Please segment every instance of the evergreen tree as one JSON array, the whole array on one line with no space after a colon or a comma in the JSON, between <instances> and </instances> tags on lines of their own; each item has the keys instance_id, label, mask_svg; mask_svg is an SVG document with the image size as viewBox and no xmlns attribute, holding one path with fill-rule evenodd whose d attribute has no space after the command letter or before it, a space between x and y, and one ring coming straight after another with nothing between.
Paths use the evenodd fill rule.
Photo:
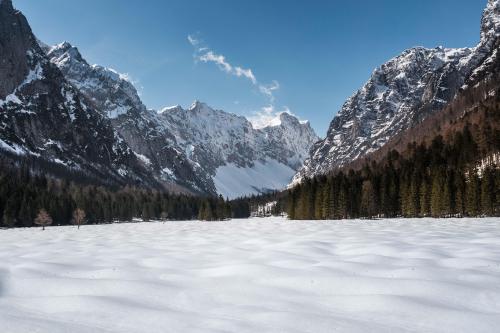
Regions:
<instances>
[{"instance_id":1,"label":"evergreen tree","mask_svg":"<svg viewBox=\"0 0 500 333\"><path fill-rule=\"evenodd\" d=\"M4 209L3 218L3 224L7 227L12 227L16 226L17 220L17 210L16 199L12 198L7 201L7 202Z\"/></svg>"},{"instance_id":2,"label":"evergreen tree","mask_svg":"<svg viewBox=\"0 0 500 333\"><path fill-rule=\"evenodd\" d=\"M478 177L475 169L471 170L469 173L469 178L466 184L466 196L467 200L466 203L466 207L467 215L472 217L480 215L480 181Z\"/></svg>"}]
</instances>

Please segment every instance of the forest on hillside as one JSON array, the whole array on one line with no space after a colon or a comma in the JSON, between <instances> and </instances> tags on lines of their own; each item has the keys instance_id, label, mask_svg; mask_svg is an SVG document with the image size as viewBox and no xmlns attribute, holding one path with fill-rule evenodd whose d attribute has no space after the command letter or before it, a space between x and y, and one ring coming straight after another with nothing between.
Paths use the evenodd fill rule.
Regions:
<instances>
[{"instance_id":1,"label":"forest on hillside","mask_svg":"<svg viewBox=\"0 0 500 333\"><path fill-rule=\"evenodd\" d=\"M366 164L359 170L352 169L338 171L329 175L304 180L301 184L288 191L285 196L280 199L290 219L335 219L385 217L407 217L500 216L500 171L497 167L500 161L500 131L486 124L481 127L466 125L462 131L456 131L445 140L442 136L438 136L429 144L410 144L403 155L394 150L388 153L382 161Z\"/></svg>"},{"instance_id":2,"label":"forest on hillside","mask_svg":"<svg viewBox=\"0 0 500 333\"><path fill-rule=\"evenodd\" d=\"M139 219L144 221L157 220L189 220L198 219L210 221L249 216L249 209L246 202L238 201L230 202L221 197L214 197L171 194L166 191L146 189L138 187L127 186L119 188L106 187L102 185L85 183L79 177L73 177L78 181L70 181L70 176L62 179L48 176L36 167L38 162L29 159L15 160L3 156L0 160L0 226L7 227L30 227L34 225L35 220L42 210L47 212L53 225L66 225L74 223L74 214L77 209L83 210L86 224L111 223L117 221L124 222Z\"/></svg>"}]
</instances>

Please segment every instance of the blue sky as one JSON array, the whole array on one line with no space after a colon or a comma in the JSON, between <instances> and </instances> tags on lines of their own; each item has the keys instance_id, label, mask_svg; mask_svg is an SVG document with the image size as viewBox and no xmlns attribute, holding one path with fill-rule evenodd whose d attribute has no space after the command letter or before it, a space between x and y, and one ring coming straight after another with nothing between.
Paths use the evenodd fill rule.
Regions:
<instances>
[{"instance_id":1,"label":"blue sky","mask_svg":"<svg viewBox=\"0 0 500 333\"><path fill-rule=\"evenodd\" d=\"M302 119L308 119L321 137L325 134L329 123L346 99L368 79L374 68L408 48L415 46L432 46L459 47L474 46L479 40L480 19L487 0L424 0L412 1L390 0L329 0L291 1L279 0L261 1L199 0L143 0L139 1L105 0L70 1L66 0L14 0L14 5L25 13L36 35L46 43L51 44L68 41L77 46L88 61L113 68L120 72L127 73L136 84L146 106L157 109L177 104L187 107L196 99L203 101L216 108L247 116L264 116L273 111L289 110Z\"/></svg>"}]
</instances>

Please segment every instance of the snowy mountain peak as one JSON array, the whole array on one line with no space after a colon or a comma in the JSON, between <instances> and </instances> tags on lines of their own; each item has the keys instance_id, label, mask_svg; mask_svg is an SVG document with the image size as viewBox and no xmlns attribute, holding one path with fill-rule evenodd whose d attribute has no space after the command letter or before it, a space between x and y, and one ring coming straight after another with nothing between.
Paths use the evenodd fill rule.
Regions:
<instances>
[{"instance_id":1,"label":"snowy mountain peak","mask_svg":"<svg viewBox=\"0 0 500 333\"><path fill-rule=\"evenodd\" d=\"M86 62L83 58L78 49L70 44L70 43L65 41L50 48L47 52L51 58L53 63L60 64L74 60L74 61L81 62L86 64Z\"/></svg>"},{"instance_id":2,"label":"snowy mountain peak","mask_svg":"<svg viewBox=\"0 0 500 333\"><path fill-rule=\"evenodd\" d=\"M296 118L288 114L281 116L282 120L278 125L259 129L255 128L245 117L224 111L213 109L206 104L196 100L187 111L179 107L164 108L160 114L166 127L175 138L195 169L213 178L217 192L230 198L284 187L307 156L310 148L318 138L310 126L301 124Z\"/></svg>"},{"instance_id":3,"label":"snowy mountain peak","mask_svg":"<svg viewBox=\"0 0 500 333\"><path fill-rule=\"evenodd\" d=\"M467 83L481 65L488 63L487 58L494 55L494 46L500 31L500 0L490 0L483 16L481 35L481 42L474 48L447 49L440 46L432 49L417 47L406 50L376 69L366 84L348 99L331 123L326 138L315 144L301 171L294 178L294 183L300 182L304 178L326 173L336 168L347 164L379 149L397 135L414 126L430 115L443 109Z\"/></svg>"},{"instance_id":4,"label":"snowy mountain peak","mask_svg":"<svg viewBox=\"0 0 500 333\"><path fill-rule=\"evenodd\" d=\"M78 49L67 42L63 42L50 48L47 53L52 62L61 70L67 79L87 97L93 102L97 104L98 109L102 111L108 118L114 119L133 110L146 110L140 99L137 91L126 75L119 73L115 70L97 65L90 65L82 56Z\"/></svg>"},{"instance_id":5,"label":"snowy mountain peak","mask_svg":"<svg viewBox=\"0 0 500 333\"><path fill-rule=\"evenodd\" d=\"M482 21L481 36L482 41L496 37L500 37L500 0L489 0L486 8L483 13Z\"/></svg>"},{"instance_id":6,"label":"snowy mountain peak","mask_svg":"<svg viewBox=\"0 0 500 333\"><path fill-rule=\"evenodd\" d=\"M174 105L174 106L165 107L158 112L159 114L167 112L170 112L183 111L183 110L182 106L178 105Z\"/></svg>"},{"instance_id":7,"label":"snowy mountain peak","mask_svg":"<svg viewBox=\"0 0 500 333\"><path fill-rule=\"evenodd\" d=\"M306 157L311 146L318 138L309 125L304 126L292 115L281 115L279 124L276 128L259 130L255 129L245 117L212 108L199 100L194 101L187 110L178 105L164 108L158 112L147 110L141 101L133 84L122 75L111 69L96 65L89 65L81 56L77 49L68 43L62 43L51 48L48 52L52 62L57 65L69 81L76 87L108 118L139 158L163 180L173 181L204 192L214 194L218 192L230 197L280 188L285 186ZM259 182L251 182L256 176L248 177L249 183L233 193L227 185L248 173L265 170ZM278 171L282 174L280 179L276 174Z\"/></svg>"},{"instance_id":8,"label":"snowy mountain peak","mask_svg":"<svg viewBox=\"0 0 500 333\"><path fill-rule=\"evenodd\" d=\"M198 100L195 100L188 109L188 111L197 112L204 112L206 113L215 112L218 111L212 108L207 104Z\"/></svg>"},{"instance_id":9,"label":"snowy mountain peak","mask_svg":"<svg viewBox=\"0 0 500 333\"><path fill-rule=\"evenodd\" d=\"M297 117L294 116L287 112L282 112L281 114L280 112L279 118L282 123L287 123L300 124L300 123Z\"/></svg>"},{"instance_id":10,"label":"snowy mountain peak","mask_svg":"<svg viewBox=\"0 0 500 333\"><path fill-rule=\"evenodd\" d=\"M21 12L12 10L12 2L3 0L0 4L0 100L0 148L21 155L30 155L30 158L39 159L77 170L110 183L135 182L154 183L152 177L143 173L143 169L126 143L94 107L92 103L88 103L78 90L66 80L61 71L51 62L46 53L46 48L41 45L32 32L27 20ZM53 172L53 168L47 168L47 172Z\"/></svg>"}]
</instances>

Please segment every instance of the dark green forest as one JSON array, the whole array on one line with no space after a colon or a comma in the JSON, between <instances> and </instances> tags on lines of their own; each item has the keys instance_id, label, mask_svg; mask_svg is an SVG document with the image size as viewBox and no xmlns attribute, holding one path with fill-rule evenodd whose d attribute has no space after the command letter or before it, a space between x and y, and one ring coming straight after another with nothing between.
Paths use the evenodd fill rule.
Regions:
<instances>
[{"instance_id":1,"label":"dark green forest","mask_svg":"<svg viewBox=\"0 0 500 333\"><path fill-rule=\"evenodd\" d=\"M470 126L466 125L462 131L454 132L446 141L442 136L438 136L428 145L411 143L402 155L393 149L382 161L368 163L358 170L351 169L338 171L329 175L304 180L301 184L290 190L280 199L290 219L334 219L388 217L407 217L496 216L500 215L500 171L492 160L500 158L500 132L486 124L480 129L475 129L476 136L472 134Z\"/></svg>"},{"instance_id":2,"label":"dark green forest","mask_svg":"<svg viewBox=\"0 0 500 333\"><path fill-rule=\"evenodd\" d=\"M115 189L109 187L69 181L47 176L37 168L35 163L27 159L20 161L6 158L0 158L0 209L1 227L32 227L37 213L44 208L50 215L53 221L52 225L67 225L71 223L73 211L77 208L85 210L87 224L110 223L117 221L131 221L135 218L145 221L156 220L186 220L199 219L211 221L220 220L236 217L248 217L250 212L246 201L240 201L229 202L220 197L200 197L185 195L174 195L164 191L147 189L136 187L126 187ZM68 176L63 179L72 178Z\"/></svg>"}]
</instances>

